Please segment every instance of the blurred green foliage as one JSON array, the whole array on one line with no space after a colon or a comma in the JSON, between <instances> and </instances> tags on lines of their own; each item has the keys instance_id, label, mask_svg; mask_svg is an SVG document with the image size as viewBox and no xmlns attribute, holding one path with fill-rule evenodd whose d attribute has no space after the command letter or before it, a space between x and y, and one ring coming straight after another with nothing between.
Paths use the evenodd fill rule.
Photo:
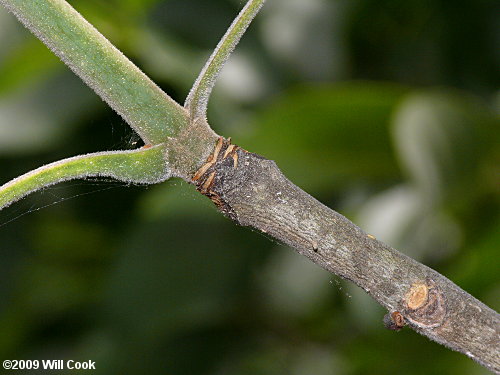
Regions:
<instances>
[{"instance_id":1,"label":"blurred green foliage","mask_svg":"<svg viewBox=\"0 0 500 375\"><path fill-rule=\"evenodd\" d=\"M95 179L49 187L0 212L0 359L95 359L98 373L241 374L487 374L479 365L406 329L396 334L382 328L383 309L357 288L324 271L287 248L221 217L206 199L180 180L146 188ZM499 191L499 130L500 80L498 45L499 2L491 0L471 1L269 0L223 72L210 104L209 119L215 129L245 148L276 160L290 179L379 238L446 275L481 300L498 310L500 306L499 253L500 238ZM85 152L139 147L140 142L110 109L4 10L0 9L0 171L2 183L41 164ZM204 61L243 3L229 0L112 0L70 2L174 98L182 103Z\"/></svg>"}]
</instances>

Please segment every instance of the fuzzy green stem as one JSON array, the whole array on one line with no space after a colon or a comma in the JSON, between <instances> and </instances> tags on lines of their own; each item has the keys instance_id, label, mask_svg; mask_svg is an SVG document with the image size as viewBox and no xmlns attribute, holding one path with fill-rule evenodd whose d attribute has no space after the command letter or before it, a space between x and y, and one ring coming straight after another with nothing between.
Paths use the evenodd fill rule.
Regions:
<instances>
[{"instance_id":1,"label":"fuzzy green stem","mask_svg":"<svg viewBox=\"0 0 500 375\"><path fill-rule=\"evenodd\" d=\"M209 97L220 71L251 22L263 5L266 0L249 0L220 41L199 75L192 88L186 100L185 105L192 119L201 118L205 118L206 114Z\"/></svg>"},{"instance_id":2,"label":"fuzzy green stem","mask_svg":"<svg viewBox=\"0 0 500 375\"><path fill-rule=\"evenodd\" d=\"M95 176L110 177L130 183L147 184L157 183L167 179L172 175L164 159L165 148L162 144L152 147L135 150L102 152L83 155L61 160L41 167L25 174L11 181L0 187L0 210L22 198L32 192L57 183L68 180Z\"/></svg>"},{"instance_id":3,"label":"fuzzy green stem","mask_svg":"<svg viewBox=\"0 0 500 375\"><path fill-rule=\"evenodd\" d=\"M0 0L0 3L13 13L29 29L40 39L117 112L121 115L128 124L139 134L146 144L157 144L163 142L167 136L174 136L188 123L186 111L166 94L64 0Z\"/></svg>"}]
</instances>

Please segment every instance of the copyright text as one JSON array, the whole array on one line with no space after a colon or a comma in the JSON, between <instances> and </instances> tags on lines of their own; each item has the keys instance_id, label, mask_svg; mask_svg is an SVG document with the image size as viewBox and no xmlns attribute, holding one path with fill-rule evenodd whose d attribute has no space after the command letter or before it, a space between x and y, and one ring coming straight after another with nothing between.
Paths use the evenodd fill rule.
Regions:
<instances>
[{"instance_id":1,"label":"copyright text","mask_svg":"<svg viewBox=\"0 0 500 375\"><path fill-rule=\"evenodd\" d=\"M95 361L89 360L85 361L65 360L3 360L3 368L7 370L35 370L39 369L48 370L95 370L96 368Z\"/></svg>"}]
</instances>

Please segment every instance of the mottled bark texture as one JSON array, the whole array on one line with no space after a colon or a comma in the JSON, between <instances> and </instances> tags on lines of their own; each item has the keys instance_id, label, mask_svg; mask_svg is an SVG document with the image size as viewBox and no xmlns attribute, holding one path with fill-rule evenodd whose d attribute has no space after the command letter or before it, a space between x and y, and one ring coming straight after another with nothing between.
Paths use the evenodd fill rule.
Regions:
<instances>
[{"instance_id":1,"label":"mottled bark texture","mask_svg":"<svg viewBox=\"0 0 500 375\"><path fill-rule=\"evenodd\" d=\"M192 179L198 190L211 199L224 214L240 225L253 227L296 249L300 253L325 269L357 284L389 311L385 319L387 328L399 329L406 325L435 341L468 356L494 372L500 373L500 353L499 349L500 315L437 272L400 253L366 233L342 215L325 206L293 184L283 175L274 162L230 144L230 141L220 138L213 152Z\"/></svg>"}]
</instances>

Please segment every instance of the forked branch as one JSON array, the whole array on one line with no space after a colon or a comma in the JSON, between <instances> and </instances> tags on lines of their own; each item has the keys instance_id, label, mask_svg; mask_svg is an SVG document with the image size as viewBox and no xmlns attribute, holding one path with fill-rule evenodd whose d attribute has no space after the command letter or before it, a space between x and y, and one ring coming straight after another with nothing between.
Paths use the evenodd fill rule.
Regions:
<instances>
[{"instance_id":1,"label":"forked branch","mask_svg":"<svg viewBox=\"0 0 500 375\"><path fill-rule=\"evenodd\" d=\"M208 99L220 70L249 24L265 0L250 0L224 36L197 79L186 101L187 111L167 96L63 0L0 0L9 9L121 115L147 142L158 146L123 154L114 153L95 154L63 161L29 173L3 186L0 191L0 208L32 190L31 185L42 186L69 178L103 174L132 181L154 183L166 178L172 173L196 185L199 191L210 198L224 214L240 225L251 226L289 245L320 266L357 284L389 311L386 322L388 328L399 329L406 325L437 342L466 355L495 373L500 373L500 315L433 270L400 253L366 233L343 216L325 206L293 184L282 174L274 162L235 146L223 138L218 139L205 121ZM151 164L138 169L139 175L133 175L134 162L141 164L150 158ZM25 192L17 196L9 196L15 183ZM91 161L101 158L104 163L101 168L93 169ZM121 175L118 162L121 157L125 157L125 174Z\"/></svg>"}]
</instances>

